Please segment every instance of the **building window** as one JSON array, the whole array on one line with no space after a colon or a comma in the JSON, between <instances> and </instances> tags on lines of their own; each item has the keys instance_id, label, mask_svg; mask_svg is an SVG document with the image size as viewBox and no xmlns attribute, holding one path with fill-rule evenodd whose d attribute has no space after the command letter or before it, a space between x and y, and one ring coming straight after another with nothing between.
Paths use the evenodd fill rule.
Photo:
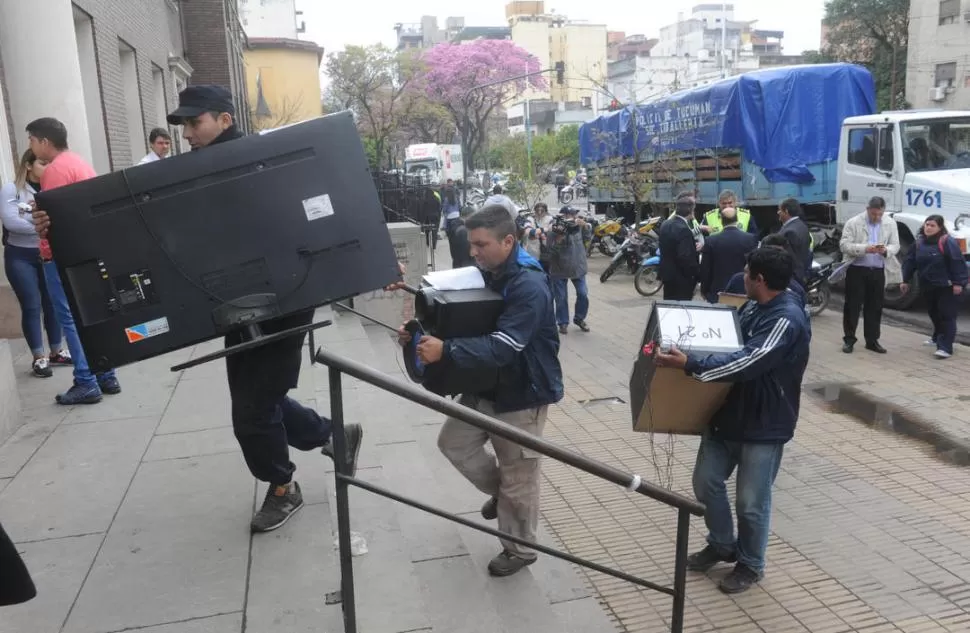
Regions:
<instances>
[{"instance_id":1,"label":"building window","mask_svg":"<svg viewBox=\"0 0 970 633\"><path fill-rule=\"evenodd\" d=\"M164 71L153 63L152 67L153 95L155 107L155 121L152 122L152 127L160 126L164 127L166 123L168 109L166 96Z\"/></svg>"},{"instance_id":2,"label":"building window","mask_svg":"<svg viewBox=\"0 0 970 633\"><path fill-rule=\"evenodd\" d=\"M124 41L119 40L118 45L126 119L127 123L131 156L131 164L137 163L147 152L144 121L142 111L141 94L139 83L136 54L134 49Z\"/></svg>"},{"instance_id":3,"label":"building window","mask_svg":"<svg viewBox=\"0 0 970 633\"><path fill-rule=\"evenodd\" d=\"M876 169L876 149L877 145L876 140L877 136L875 128L850 129L849 136L849 148L848 159L850 164Z\"/></svg>"},{"instance_id":4,"label":"building window","mask_svg":"<svg viewBox=\"0 0 970 633\"><path fill-rule=\"evenodd\" d=\"M937 64L935 70L935 86L938 87L950 88L954 86L956 77L956 62L948 62L950 63Z\"/></svg>"},{"instance_id":5,"label":"building window","mask_svg":"<svg viewBox=\"0 0 970 633\"><path fill-rule=\"evenodd\" d=\"M960 0L941 0L939 3L939 25L953 24L956 22L960 11Z\"/></svg>"}]
</instances>

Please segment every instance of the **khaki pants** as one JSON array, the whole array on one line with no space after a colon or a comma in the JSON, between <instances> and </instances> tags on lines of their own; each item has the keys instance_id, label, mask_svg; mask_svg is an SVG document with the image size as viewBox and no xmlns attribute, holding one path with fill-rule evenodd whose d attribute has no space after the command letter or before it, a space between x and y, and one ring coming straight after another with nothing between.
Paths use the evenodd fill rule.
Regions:
<instances>
[{"instance_id":1,"label":"khaki pants","mask_svg":"<svg viewBox=\"0 0 970 633\"><path fill-rule=\"evenodd\" d=\"M537 530L539 507L539 454L453 418L447 418L438 437L438 447L460 473L484 494L498 498L498 529L513 536L535 542L537 538ZM547 406L509 413L495 414L492 403L474 396L461 396L461 404L524 430L537 436L541 436L548 410ZM526 558L535 557L532 550L502 539L502 545L506 550ZM496 456L485 451L485 445L490 440Z\"/></svg>"}]
</instances>

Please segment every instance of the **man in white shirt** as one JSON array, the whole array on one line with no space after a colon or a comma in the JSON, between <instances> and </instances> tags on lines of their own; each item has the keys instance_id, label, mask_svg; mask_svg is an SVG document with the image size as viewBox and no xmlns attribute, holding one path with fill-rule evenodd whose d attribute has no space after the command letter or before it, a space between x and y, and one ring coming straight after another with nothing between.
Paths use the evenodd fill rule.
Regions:
<instances>
[{"instance_id":1,"label":"man in white shirt","mask_svg":"<svg viewBox=\"0 0 970 633\"><path fill-rule=\"evenodd\" d=\"M141 165L160 160L168 156L171 148L172 141L169 132L163 128L155 128L150 132L149 141L152 150L137 164Z\"/></svg>"},{"instance_id":2,"label":"man in white shirt","mask_svg":"<svg viewBox=\"0 0 970 633\"><path fill-rule=\"evenodd\" d=\"M504 194L503 189L500 185L496 184L493 188L492 195L485 200L482 208L494 205L502 206L508 210L514 223L518 216L518 209L514 202L508 196Z\"/></svg>"}]
</instances>

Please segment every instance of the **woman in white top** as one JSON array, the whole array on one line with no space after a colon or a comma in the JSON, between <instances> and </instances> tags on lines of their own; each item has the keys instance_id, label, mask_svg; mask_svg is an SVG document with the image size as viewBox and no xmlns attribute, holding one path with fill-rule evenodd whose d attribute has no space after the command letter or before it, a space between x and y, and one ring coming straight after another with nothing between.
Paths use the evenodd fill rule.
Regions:
<instances>
[{"instance_id":1,"label":"woman in white top","mask_svg":"<svg viewBox=\"0 0 970 633\"><path fill-rule=\"evenodd\" d=\"M39 188L40 177L47 163L37 159L29 149L23 156L17 169L15 182L5 183L0 190L0 217L3 227L4 265L6 275L19 301L22 315L22 331L34 357L32 372L39 377L49 377L53 375L51 364L71 365L71 358L67 350L62 348L62 333L49 299L43 272L39 249L39 237L33 224L29 210L24 213L17 205L29 203ZM41 314L51 352L45 353Z\"/></svg>"},{"instance_id":2,"label":"woman in white top","mask_svg":"<svg viewBox=\"0 0 970 633\"><path fill-rule=\"evenodd\" d=\"M546 235L551 229L554 216L550 214L546 203L540 202L535 205L532 218L527 221L524 227L523 241L526 251L540 262L544 270L548 271L548 254L545 247Z\"/></svg>"}]
</instances>

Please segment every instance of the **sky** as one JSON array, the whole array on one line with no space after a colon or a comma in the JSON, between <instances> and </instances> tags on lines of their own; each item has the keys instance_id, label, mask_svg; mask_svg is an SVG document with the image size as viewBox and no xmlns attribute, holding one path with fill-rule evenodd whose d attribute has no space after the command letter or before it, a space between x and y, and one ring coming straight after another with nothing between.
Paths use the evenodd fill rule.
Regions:
<instances>
[{"instance_id":1,"label":"sky","mask_svg":"<svg viewBox=\"0 0 970 633\"><path fill-rule=\"evenodd\" d=\"M448 16L464 17L466 26L500 26L505 24L505 0L350 0L343 11L336 9L337 0L297 0L297 8L303 11L307 34L302 37L323 46L328 54L350 45L366 45L382 42L391 47L396 45L395 23L417 23L423 15L437 16L440 28ZM546 0L546 11L564 15L570 19L606 24L609 29L656 37L661 27L676 23L679 11L689 18L691 7L705 0ZM785 31L784 51L788 55L819 48L821 22L825 0L734 0L735 20L758 20L758 28Z\"/></svg>"}]
</instances>

